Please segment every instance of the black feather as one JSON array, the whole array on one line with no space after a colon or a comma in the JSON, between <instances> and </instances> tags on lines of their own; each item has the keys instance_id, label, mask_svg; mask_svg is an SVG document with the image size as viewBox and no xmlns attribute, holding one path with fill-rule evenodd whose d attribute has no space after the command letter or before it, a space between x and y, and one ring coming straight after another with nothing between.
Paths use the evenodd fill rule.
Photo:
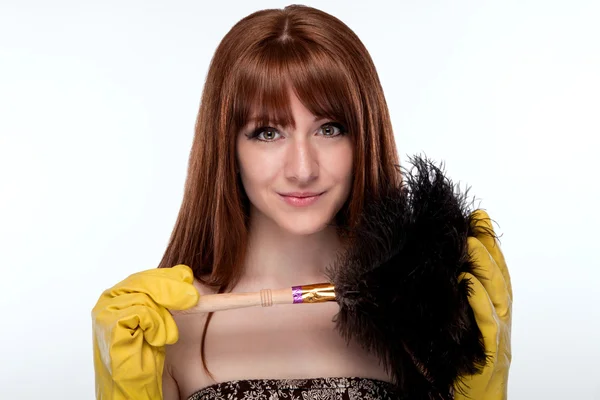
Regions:
<instances>
[{"instance_id":1,"label":"black feather","mask_svg":"<svg viewBox=\"0 0 600 400\"><path fill-rule=\"evenodd\" d=\"M365 205L364 212L358 227L349 232L353 244L346 253L337 259L327 273L335 288L340 310L336 317L336 327L346 340L355 339L367 350L375 353L392 376L399 389L413 399L453 399L454 387L461 375L476 374L485 365L486 359L482 338L468 302L470 287L469 280L457 281L460 272L471 272L474 265L467 251L467 237L473 233L470 205L467 201L468 189L463 193L444 175L444 171L426 158L415 156L410 159L413 169L402 168L403 182L401 188L385 190L382 197Z\"/></svg>"}]
</instances>

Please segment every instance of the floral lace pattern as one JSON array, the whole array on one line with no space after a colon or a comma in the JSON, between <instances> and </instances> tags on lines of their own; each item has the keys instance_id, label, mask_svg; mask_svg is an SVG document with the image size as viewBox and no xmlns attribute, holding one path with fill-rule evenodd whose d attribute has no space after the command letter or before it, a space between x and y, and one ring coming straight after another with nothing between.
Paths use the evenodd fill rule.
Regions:
<instances>
[{"instance_id":1,"label":"floral lace pattern","mask_svg":"<svg viewBox=\"0 0 600 400\"><path fill-rule=\"evenodd\" d=\"M379 380L351 377L353 378L323 378L301 379L260 379L229 381L212 385L198 391L191 395L187 400L398 400L407 399L399 393L393 384Z\"/></svg>"}]
</instances>

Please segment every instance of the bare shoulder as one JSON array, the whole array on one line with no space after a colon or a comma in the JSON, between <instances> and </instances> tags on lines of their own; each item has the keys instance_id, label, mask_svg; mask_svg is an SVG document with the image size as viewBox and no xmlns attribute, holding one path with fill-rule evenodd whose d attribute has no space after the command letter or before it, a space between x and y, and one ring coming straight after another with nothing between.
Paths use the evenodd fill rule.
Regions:
<instances>
[{"instance_id":1,"label":"bare shoulder","mask_svg":"<svg viewBox=\"0 0 600 400\"><path fill-rule=\"evenodd\" d=\"M181 363L181 357L188 353L190 349L199 348L201 340L208 314L203 312L196 312L188 313L186 309L185 312L172 311L173 318L176 324L178 332L178 339L176 343L167 346L166 359L167 364L174 364L176 365ZM216 293L215 290L196 279L195 278L193 284L200 296Z\"/></svg>"},{"instance_id":2,"label":"bare shoulder","mask_svg":"<svg viewBox=\"0 0 600 400\"><path fill-rule=\"evenodd\" d=\"M179 391L179 398L187 398L193 391L210 383L209 378L199 362L200 351L203 333L208 314L206 313L180 313L174 312L173 315L179 333L177 342L166 346L165 359L165 368L163 374L169 374L163 376L163 382L172 382L172 386L178 388L171 392ZM216 290L202 283L195 278L193 283L200 296L212 294L216 293Z\"/></svg>"},{"instance_id":3,"label":"bare shoulder","mask_svg":"<svg viewBox=\"0 0 600 400\"><path fill-rule=\"evenodd\" d=\"M189 313L189 309L182 313L174 312L173 316L179 331L179 340L177 341L190 345L189 340L193 340L197 341L201 335L205 325L207 316L207 313L199 312L195 312ZM207 285L204 284L197 279L194 279L193 284L201 297L207 295L216 293L216 290Z\"/></svg>"}]
</instances>

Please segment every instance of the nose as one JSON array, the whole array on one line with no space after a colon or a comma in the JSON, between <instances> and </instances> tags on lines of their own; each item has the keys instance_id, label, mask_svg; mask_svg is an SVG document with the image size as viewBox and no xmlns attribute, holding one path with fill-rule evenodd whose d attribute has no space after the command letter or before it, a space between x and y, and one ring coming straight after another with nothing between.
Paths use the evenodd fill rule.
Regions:
<instances>
[{"instance_id":1,"label":"nose","mask_svg":"<svg viewBox=\"0 0 600 400\"><path fill-rule=\"evenodd\" d=\"M294 181L298 184L303 185L308 184L318 178L318 172L319 168L317 151L306 137L292 139L286 155L285 170L285 177Z\"/></svg>"}]
</instances>

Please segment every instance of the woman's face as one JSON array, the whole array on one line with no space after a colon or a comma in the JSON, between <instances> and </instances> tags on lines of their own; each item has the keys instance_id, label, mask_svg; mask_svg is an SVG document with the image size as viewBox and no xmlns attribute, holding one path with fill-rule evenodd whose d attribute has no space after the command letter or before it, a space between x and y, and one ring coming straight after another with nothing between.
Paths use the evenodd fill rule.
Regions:
<instances>
[{"instance_id":1,"label":"woman's face","mask_svg":"<svg viewBox=\"0 0 600 400\"><path fill-rule=\"evenodd\" d=\"M303 106L294 93L290 90L291 106L296 129L289 127L271 126L260 129L252 121L238 133L236 149L241 179L251 204L251 219L262 218L269 219L280 227L293 234L306 235L320 231L332 221L347 199L351 188L352 178L352 143L345 131L344 127L328 119L315 120L315 116Z\"/></svg>"}]
</instances>

